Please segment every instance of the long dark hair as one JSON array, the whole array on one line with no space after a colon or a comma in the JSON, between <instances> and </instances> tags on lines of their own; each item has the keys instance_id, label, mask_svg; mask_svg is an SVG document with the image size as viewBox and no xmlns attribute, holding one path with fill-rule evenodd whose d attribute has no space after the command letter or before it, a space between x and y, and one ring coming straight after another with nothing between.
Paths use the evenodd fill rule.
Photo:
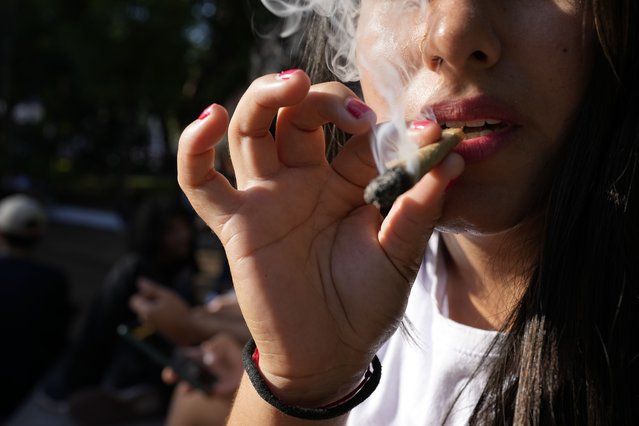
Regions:
<instances>
[{"instance_id":1,"label":"long dark hair","mask_svg":"<svg viewBox=\"0 0 639 426\"><path fill-rule=\"evenodd\" d=\"M565 143L559 156L552 186L544 202L540 253L525 293L503 328L505 337L492 345L498 359L491 358L486 386L470 419L470 424L639 424L639 194L639 90L636 77L639 73L639 5L633 0L584 0L584 13L587 30L594 28L596 33L595 60L591 84L569 140ZM321 36L330 26L326 19L315 16L309 21L307 42L300 45L305 68L314 82L334 80L325 63L325 48ZM332 157L345 137L328 129L328 154Z\"/></svg>"},{"instance_id":2,"label":"long dark hair","mask_svg":"<svg viewBox=\"0 0 639 426\"><path fill-rule=\"evenodd\" d=\"M546 204L541 250L535 271L517 308L504 326L507 336L499 349L500 357L493 366L485 389L471 419L470 424L633 424L639 422L639 265L638 247L639 243L637 194L639 155L639 92L636 80L639 71L637 22L639 18L637 5L632 0L620 1L585 1L585 14L592 17L597 36L596 52L591 85L570 137L559 157L554 180Z\"/></svg>"},{"instance_id":3,"label":"long dark hair","mask_svg":"<svg viewBox=\"0 0 639 426\"><path fill-rule=\"evenodd\" d=\"M156 260L163 248L163 237L172 219L181 218L189 227L194 236L190 251L189 258L194 257L195 245L195 231L193 213L184 202L179 195L172 193L168 194L152 194L142 201L136 210L135 215L129 234L129 245L131 250L146 258Z\"/></svg>"},{"instance_id":4,"label":"long dark hair","mask_svg":"<svg viewBox=\"0 0 639 426\"><path fill-rule=\"evenodd\" d=\"M330 71L327 65L327 56L330 52L330 48L327 43L327 39L323 35L331 31L331 25L328 18L313 14L308 17L305 26L305 32L299 37L296 49L293 53L292 66L304 69L311 79L313 84L332 81L338 81L334 74ZM330 162L340 150L348 138L350 136L334 126L335 125L329 124L324 127L326 144L326 156ZM361 89L358 83L347 83L345 84L361 97Z\"/></svg>"}]
</instances>

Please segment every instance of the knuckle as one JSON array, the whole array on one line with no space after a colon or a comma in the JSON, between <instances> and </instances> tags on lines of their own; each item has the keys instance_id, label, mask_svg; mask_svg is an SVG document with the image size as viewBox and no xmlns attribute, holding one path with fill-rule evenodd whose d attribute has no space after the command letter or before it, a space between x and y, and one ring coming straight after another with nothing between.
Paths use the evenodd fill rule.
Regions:
<instances>
[{"instance_id":1,"label":"knuckle","mask_svg":"<svg viewBox=\"0 0 639 426\"><path fill-rule=\"evenodd\" d=\"M354 96L354 93L347 87L342 83L333 81L331 82L325 82L316 84L311 87L310 91L316 93L327 93L345 95L349 95Z\"/></svg>"}]
</instances>

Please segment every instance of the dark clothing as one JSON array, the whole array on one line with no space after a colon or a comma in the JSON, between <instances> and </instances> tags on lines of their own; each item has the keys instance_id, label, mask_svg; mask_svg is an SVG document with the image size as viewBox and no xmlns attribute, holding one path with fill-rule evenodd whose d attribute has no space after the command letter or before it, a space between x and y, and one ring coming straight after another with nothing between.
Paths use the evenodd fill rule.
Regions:
<instances>
[{"instance_id":1,"label":"dark clothing","mask_svg":"<svg viewBox=\"0 0 639 426\"><path fill-rule=\"evenodd\" d=\"M118 324L134 322L137 317L129 307L129 299L137 290L136 281L141 277L146 277L176 291L191 305L194 300L192 276L195 270L190 264L170 265L158 265L135 255L129 255L115 264L108 275L105 284L97 296L89 312L84 326L77 340L73 343L60 366L45 385L45 392L51 397L58 400L64 400L75 391L85 388L101 386L109 389L120 390L139 385L150 385L166 390L167 398L171 389L161 382L161 368L137 348L117 335Z\"/></svg>"},{"instance_id":2,"label":"dark clothing","mask_svg":"<svg viewBox=\"0 0 639 426\"><path fill-rule=\"evenodd\" d=\"M0 257L0 331L3 343L0 353L0 382L6 391L0 401L0 419L8 416L10 412L18 406L56 359L66 344L72 309L69 300L69 287L67 279L62 271L29 258L13 257Z\"/></svg>"}]
</instances>

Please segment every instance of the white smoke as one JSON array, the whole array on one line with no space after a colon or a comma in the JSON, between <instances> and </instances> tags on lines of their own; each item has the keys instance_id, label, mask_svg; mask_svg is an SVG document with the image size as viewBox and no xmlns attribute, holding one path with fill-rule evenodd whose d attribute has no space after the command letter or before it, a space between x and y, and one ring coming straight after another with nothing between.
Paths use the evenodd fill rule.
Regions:
<instances>
[{"instance_id":1,"label":"white smoke","mask_svg":"<svg viewBox=\"0 0 639 426\"><path fill-rule=\"evenodd\" d=\"M281 33L281 37L287 37L299 30L308 15L314 13L328 18L330 25L330 33L319 35L326 37L328 46L327 59L327 66L336 77L343 82L356 81L360 80L360 70L365 71L373 82L378 93L382 96L389 107L388 122L378 128L371 144L378 168L382 172L389 161L409 156L417 150L416 146L408 141L406 123L406 88L415 71L405 64L401 54L402 48L394 32L371 30L374 35L368 45L357 48L357 27L360 14L360 0L261 0L265 7L275 15L285 19L284 27ZM385 17L387 27L400 30L410 26L404 21L410 15L402 12L402 1L398 1L394 9L399 12ZM425 12L427 0L410 1L417 4L423 15ZM396 52L392 58L377 55L379 51ZM411 119L435 118L425 111L420 117L411 117Z\"/></svg>"},{"instance_id":2,"label":"white smoke","mask_svg":"<svg viewBox=\"0 0 639 426\"><path fill-rule=\"evenodd\" d=\"M312 12L330 19L331 31L326 36L330 50L327 54L327 63L331 71L342 81L346 82L359 80L359 74L355 62L355 38L359 9L359 0L261 0L265 7L275 15L285 19L284 27L280 35L283 37L287 37L295 33L301 26L306 15Z\"/></svg>"}]
</instances>

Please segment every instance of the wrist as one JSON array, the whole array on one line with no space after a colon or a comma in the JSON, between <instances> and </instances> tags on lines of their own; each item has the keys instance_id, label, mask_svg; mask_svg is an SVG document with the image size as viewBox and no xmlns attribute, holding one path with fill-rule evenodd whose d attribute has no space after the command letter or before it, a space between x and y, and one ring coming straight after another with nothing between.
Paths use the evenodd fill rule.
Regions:
<instances>
[{"instance_id":1,"label":"wrist","mask_svg":"<svg viewBox=\"0 0 639 426\"><path fill-rule=\"evenodd\" d=\"M256 365L261 376L265 383L274 395L283 402L289 405L301 407L316 408L331 406L347 397L355 391L360 388L366 377L367 367L363 368L354 372L339 369L325 374L306 377L285 378L277 375L270 374L260 366Z\"/></svg>"},{"instance_id":2,"label":"wrist","mask_svg":"<svg viewBox=\"0 0 639 426\"><path fill-rule=\"evenodd\" d=\"M381 375L381 365L375 355L368 369L364 369L362 373L347 374L348 380L344 380L341 369L338 375L330 373L291 379L262 372L259 368L259 353L252 338L247 344L243 352L243 360L244 366L255 389L260 397L283 413L293 417L308 419L326 419L333 418L343 415L362 402L373 392L379 383Z\"/></svg>"}]
</instances>

